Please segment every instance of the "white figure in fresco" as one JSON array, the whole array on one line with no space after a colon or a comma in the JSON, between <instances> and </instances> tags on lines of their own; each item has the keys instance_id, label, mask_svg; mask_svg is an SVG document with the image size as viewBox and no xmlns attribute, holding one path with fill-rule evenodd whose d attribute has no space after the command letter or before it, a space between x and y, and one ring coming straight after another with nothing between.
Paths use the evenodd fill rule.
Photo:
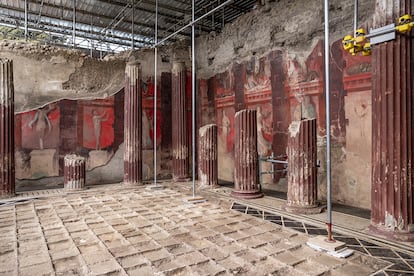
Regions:
<instances>
[{"instance_id":1,"label":"white figure in fresco","mask_svg":"<svg viewBox=\"0 0 414 276\"><path fill-rule=\"evenodd\" d=\"M227 136L230 132L230 121L228 117L226 115L224 109L222 112L222 134L225 140L226 140Z\"/></svg>"},{"instance_id":2,"label":"white figure in fresco","mask_svg":"<svg viewBox=\"0 0 414 276\"><path fill-rule=\"evenodd\" d=\"M36 124L36 131L38 135L39 139L39 146L42 151L44 148L44 140L48 132L50 132L52 128L51 123L48 117L48 113L52 110L48 105L37 110L36 114L35 115L28 125L31 128L33 128L33 125Z\"/></svg>"},{"instance_id":3,"label":"white figure in fresco","mask_svg":"<svg viewBox=\"0 0 414 276\"><path fill-rule=\"evenodd\" d=\"M360 125L360 136L363 137L365 136L365 126L364 128L365 122L365 118L368 112L368 104L364 101L362 101L360 105L356 105L354 108L355 113L360 119L361 124Z\"/></svg>"},{"instance_id":4,"label":"white figure in fresco","mask_svg":"<svg viewBox=\"0 0 414 276\"><path fill-rule=\"evenodd\" d=\"M108 119L108 115L105 111L103 115L99 115L99 113L95 110L93 110L92 113L92 118L94 130L94 133L96 141L96 145L95 149L97 150L101 150L101 142L100 144L101 138L101 125L103 121L107 121Z\"/></svg>"},{"instance_id":5,"label":"white figure in fresco","mask_svg":"<svg viewBox=\"0 0 414 276\"><path fill-rule=\"evenodd\" d=\"M224 109L223 109L221 113L222 114L221 121L221 125L219 125L219 128L221 128L221 133L218 138L221 141L219 142L222 146L222 148L226 151L224 152L228 152L227 142L227 138L230 133L231 129L231 125L230 120L227 116Z\"/></svg>"},{"instance_id":6,"label":"white figure in fresco","mask_svg":"<svg viewBox=\"0 0 414 276\"><path fill-rule=\"evenodd\" d=\"M147 115L145 111L143 109L142 114L142 136L143 148L150 148L152 144L152 141L150 135L150 129L151 129L149 120Z\"/></svg>"},{"instance_id":7,"label":"white figure in fresco","mask_svg":"<svg viewBox=\"0 0 414 276\"><path fill-rule=\"evenodd\" d=\"M312 119L316 118L316 112L314 107L311 101L310 96L306 95L303 99L301 105L302 112L301 119Z\"/></svg>"},{"instance_id":8,"label":"white figure in fresco","mask_svg":"<svg viewBox=\"0 0 414 276\"><path fill-rule=\"evenodd\" d=\"M265 139L264 135L263 137L263 132L266 132L266 129L264 125L265 124L264 119L265 121L265 117L261 110L261 106L257 106L256 111L257 109L257 134L258 148L258 152L259 156L267 156L269 152L271 149L272 143Z\"/></svg>"}]
</instances>

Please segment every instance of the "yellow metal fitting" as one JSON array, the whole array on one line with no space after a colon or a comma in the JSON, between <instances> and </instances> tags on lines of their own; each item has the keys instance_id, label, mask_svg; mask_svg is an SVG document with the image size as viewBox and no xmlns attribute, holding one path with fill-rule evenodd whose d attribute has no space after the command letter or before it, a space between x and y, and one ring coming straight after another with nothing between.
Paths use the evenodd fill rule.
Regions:
<instances>
[{"instance_id":1,"label":"yellow metal fitting","mask_svg":"<svg viewBox=\"0 0 414 276\"><path fill-rule=\"evenodd\" d=\"M372 51L371 45L368 41L367 43L365 43L362 49L362 54L363 56L367 56L371 55Z\"/></svg>"},{"instance_id":2,"label":"yellow metal fitting","mask_svg":"<svg viewBox=\"0 0 414 276\"><path fill-rule=\"evenodd\" d=\"M401 33L406 33L411 31L411 30L414 26L414 22L412 22L412 16L408 14L405 14L399 18L398 23L399 25L395 27L396 31L397 31Z\"/></svg>"},{"instance_id":3,"label":"yellow metal fitting","mask_svg":"<svg viewBox=\"0 0 414 276\"><path fill-rule=\"evenodd\" d=\"M343 38L342 42L344 51L345 50L348 51L354 47L354 39L352 35L347 35Z\"/></svg>"},{"instance_id":4,"label":"yellow metal fitting","mask_svg":"<svg viewBox=\"0 0 414 276\"><path fill-rule=\"evenodd\" d=\"M365 40L366 31L362 28L355 30L355 43L360 44L364 42Z\"/></svg>"},{"instance_id":5,"label":"yellow metal fitting","mask_svg":"<svg viewBox=\"0 0 414 276\"><path fill-rule=\"evenodd\" d=\"M408 14L404 14L406 15L401 16L398 21L398 24L401 25L402 25L412 22L412 16Z\"/></svg>"},{"instance_id":6,"label":"yellow metal fitting","mask_svg":"<svg viewBox=\"0 0 414 276\"><path fill-rule=\"evenodd\" d=\"M362 51L363 49L363 47L361 45L357 44L355 44L354 47L349 50L349 51L351 54L351 55L355 56L357 53Z\"/></svg>"}]
</instances>

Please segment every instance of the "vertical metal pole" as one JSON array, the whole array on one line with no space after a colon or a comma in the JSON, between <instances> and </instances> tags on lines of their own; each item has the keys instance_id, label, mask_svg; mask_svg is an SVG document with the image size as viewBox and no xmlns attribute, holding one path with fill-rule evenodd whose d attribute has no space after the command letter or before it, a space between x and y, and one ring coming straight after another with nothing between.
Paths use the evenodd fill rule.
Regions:
<instances>
[{"instance_id":1,"label":"vertical metal pole","mask_svg":"<svg viewBox=\"0 0 414 276\"><path fill-rule=\"evenodd\" d=\"M75 48L76 44L75 40L76 38L76 26L75 28L76 22L76 0L73 0L73 20L72 25L73 29L72 38L73 44L73 48Z\"/></svg>"},{"instance_id":2,"label":"vertical metal pole","mask_svg":"<svg viewBox=\"0 0 414 276\"><path fill-rule=\"evenodd\" d=\"M330 53L329 34L329 7L328 0L324 0L325 34L325 87L326 109L326 156L327 184L327 217L328 237L328 241L333 241L331 232L332 224L331 196L331 152L330 129L330 85L329 62Z\"/></svg>"},{"instance_id":3,"label":"vertical metal pole","mask_svg":"<svg viewBox=\"0 0 414 276\"><path fill-rule=\"evenodd\" d=\"M93 17L91 14L90 18L91 22L90 27L90 32L91 36L90 43L90 57L93 57L93 42L92 38L93 28Z\"/></svg>"},{"instance_id":4,"label":"vertical metal pole","mask_svg":"<svg viewBox=\"0 0 414 276\"><path fill-rule=\"evenodd\" d=\"M224 28L225 22L225 7L223 7L222 14L222 28Z\"/></svg>"},{"instance_id":5,"label":"vertical metal pole","mask_svg":"<svg viewBox=\"0 0 414 276\"><path fill-rule=\"evenodd\" d=\"M195 196L195 126L195 92L195 69L196 71L195 64L195 22L194 24L195 16L195 2L196 1L192 0L192 189L193 199Z\"/></svg>"},{"instance_id":6,"label":"vertical metal pole","mask_svg":"<svg viewBox=\"0 0 414 276\"><path fill-rule=\"evenodd\" d=\"M24 5L25 5L24 8L25 15L24 16L24 33L25 39L27 42L28 36L28 4L27 0L25 0Z\"/></svg>"},{"instance_id":7,"label":"vertical metal pole","mask_svg":"<svg viewBox=\"0 0 414 276\"><path fill-rule=\"evenodd\" d=\"M154 132L153 130L154 136L154 181L155 187L157 184L157 62L158 58L157 57L158 53L157 49L158 35L158 0L156 0L156 4L155 25L155 44L154 71L154 114L153 118L154 118L153 126Z\"/></svg>"},{"instance_id":8,"label":"vertical metal pole","mask_svg":"<svg viewBox=\"0 0 414 276\"><path fill-rule=\"evenodd\" d=\"M358 11L358 0L355 0L354 3L354 35L353 35L354 37L357 29Z\"/></svg>"},{"instance_id":9,"label":"vertical metal pole","mask_svg":"<svg viewBox=\"0 0 414 276\"><path fill-rule=\"evenodd\" d=\"M132 16L131 31L132 35L131 42L131 47L133 51L134 49L134 27L135 11L135 0L132 0Z\"/></svg>"}]
</instances>

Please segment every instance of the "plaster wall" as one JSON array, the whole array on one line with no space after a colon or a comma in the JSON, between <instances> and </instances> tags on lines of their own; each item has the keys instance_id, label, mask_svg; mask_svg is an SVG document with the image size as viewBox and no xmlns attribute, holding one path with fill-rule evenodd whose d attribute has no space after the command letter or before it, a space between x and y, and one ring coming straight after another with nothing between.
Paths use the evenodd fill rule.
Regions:
<instances>
[{"instance_id":1,"label":"plaster wall","mask_svg":"<svg viewBox=\"0 0 414 276\"><path fill-rule=\"evenodd\" d=\"M103 60L92 58L79 51L40 45L36 43L2 40L0 44L0 58L12 59L14 64L15 103L16 169L17 184L27 189L34 185L49 185L57 182L52 179L63 174L63 157L69 153L77 153L87 158L87 184L111 183L123 180L123 123L124 101L123 92L126 62L137 59L142 65L141 87L143 110L143 129L144 181L153 178L153 151L155 145L158 151L158 177L168 177L171 173L171 146L167 141L171 133L170 110L171 88L171 73L172 61L178 60L190 65L187 45L177 44L174 48L159 47L158 54L157 146L154 142L153 115L155 90L154 77L154 49L144 49L106 56Z\"/></svg>"},{"instance_id":2,"label":"plaster wall","mask_svg":"<svg viewBox=\"0 0 414 276\"><path fill-rule=\"evenodd\" d=\"M318 170L318 199L324 199L326 194L326 159L325 94L324 89L323 2L311 0L304 3L297 1L269 1L252 12L242 16L232 23L225 26L222 33L213 33L197 38L197 69L200 98L199 106L200 126L209 123L218 124L219 178L226 181L234 181L234 113L243 108L252 108L258 110L258 137L259 153L265 156L273 154L282 158L286 153L288 126L292 121L302 117L313 117L317 118L318 136L318 158L321 162L321 166ZM364 208L370 208L371 176L371 70L369 57L351 56L342 50L341 41L342 37L353 32L353 21L354 1L330 1L330 43L331 95L332 183L333 201ZM370 27L374 6L374 1L359 1L359 26ZM286 175L282 172L272 178L268 175L264 177L264 184L270 184L282 190L286 190Z\"/></svg>"}]
</instances>

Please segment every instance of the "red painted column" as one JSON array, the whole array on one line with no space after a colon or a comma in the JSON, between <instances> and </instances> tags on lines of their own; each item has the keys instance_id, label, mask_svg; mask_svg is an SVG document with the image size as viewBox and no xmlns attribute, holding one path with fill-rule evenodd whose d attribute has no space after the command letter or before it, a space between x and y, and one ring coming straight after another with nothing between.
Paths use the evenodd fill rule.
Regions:
<instances>
[{"instance_id":1,"label":"red painted column","mask_svg":"<svg viewBox=\"0 0 414 276\"><path fill-rule=\"evenodd\" d=\"M406 241L414 241L414 198L413 165L414 157L413 144L414 140L413 103L413 42L412 37L413 31L405 35L398 34L395 40L373 46L372 65L373 71L372 78L373 82L372 101L372 177L371 212L371 230L382 234L394 239ZM375 28L398 21L399 16L412 13L410 0L404 1L389 1L381 5L376 5L376 12L374 18Z\"/></svg>"},{"instance_id":2,"label":"red painted column","mask_svg":"<svg viewBox=\"0 0 414 276\"><path fill-rule=\"evenodd\" d=\"M13 72L13 61L6 59L0 59L0 110L1 114L0 129L0 172L1 176L0 183L0 198L11 197L15 195L15 165L14 134L14 95Z\"/></svg>"},{"instance_id":3,"label":"red painted column","mask_svg":"<svg viewBox=\"0 0 414 276\"><path fill-rule=\"evenodd\" d=\"M199 148L198 177L200 186L205 186L214 187L218 185L218 159L217 136L217 125L213 124L209 124L204 126L199 129Z\"/></svg>"},{"instance_id":4,"label":"red painted column","mask_svg":"<svg viewBox=\"0 0 414 276\"><path fill-rule=\"evenodd\" d=\"M294 121L289 125L288 148L288 183L287 202L285 209L291 212L308 214L313 213L319 213L323 210L317 206L319 206L317 200L317 166L316 168L317 158L316 133L317 133L316 123L316 119L306 119L298 121Z\"/></svg>"},{"instance_id":5,"label":"red painted column","mask_svg":"<svg viewBox=\"0 0 414 276\"><path fill-rule=\"evenodd\" d=\"M263 196L259 182L258 171L257 133L257 123L256 110L241 110L235 114L235 175L234 173L235 181L235 187L231 194L235 197L251 199L252 198L258 198Z\"/></svg>"},{"instance_id":6,"label":"red painted column","mask_svg":"<svg viewBox=\"0 0 414 276\"><path fill-rule=\"evenodd\" d=\"M132 184L130 185L142 184L142 104L142 100L140 88L141 66L138 62L131 62L126 65L125 75L124 120L124 141L125 145L124 158L124 184Z\"/></svg>"},{"instance_id":7,"label":"red painted column","mask_svg":"<svg viewBox=\"0 0 414 276\"><path fill-rule=\"evenodd\" d=\"M173 177L176 182L189 181L189 153L190 147L189 143L188 126L187 110L186 87L186 70L184 62L174 62L172 72L172 117L173 127L172 131L173 165Z\"/></svg>"},{"instance_id":8,"label":"red painted column","mask_svg":"<svg viewBox=\"0 0 414 276\"><path fill-rule=\"evenodd\" d=\"M74 154L69 154L64 157L64 188L68 190L79 190L85 188L85 178L86 174L85 165L85 158Z\"/></svg>"}]
</instances>

